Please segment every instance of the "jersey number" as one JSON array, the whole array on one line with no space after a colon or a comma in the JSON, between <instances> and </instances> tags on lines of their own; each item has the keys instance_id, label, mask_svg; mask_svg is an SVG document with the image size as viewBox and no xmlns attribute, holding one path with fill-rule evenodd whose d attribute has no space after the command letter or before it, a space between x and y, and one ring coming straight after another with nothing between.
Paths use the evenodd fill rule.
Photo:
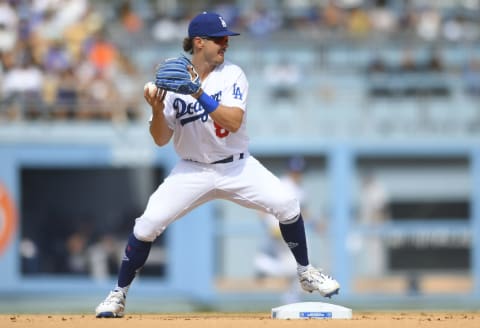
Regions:
<instances>
[{"instance_id":1,"label":"jersey number","mask_svg":"<svg viewBox=\"0 0 480 328\"><path fill-rule=\"evenodd\" d=\"M225 129L219 125L215 122L214 121L215 132L216 136L220 138L224 138L228 136L229 135L229 131Z\"/></svg>"}]
</instances>

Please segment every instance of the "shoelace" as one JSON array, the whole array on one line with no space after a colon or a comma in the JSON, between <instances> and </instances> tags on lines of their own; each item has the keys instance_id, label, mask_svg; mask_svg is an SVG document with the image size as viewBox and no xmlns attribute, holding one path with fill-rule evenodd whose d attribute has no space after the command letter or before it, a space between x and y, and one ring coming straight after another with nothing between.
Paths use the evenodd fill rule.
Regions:
<instances>
[{"instance_id":1,"label":"shoelace","mask_svg":"<svg viewBox=\"0 0 480 328\"><path fill-rule=\"evenodd\" d=\"M119 303L123 303L124 298L123 292L119 291L112 291L110 293L105 301L106 302L112 302Z\"/></svg>"},{"instance_id":2,"label":"shoelace","mask_svg":"<svg viewBox=\"0 0 480 328\"><path fill-rule=\"evenodd\" d=\"M330 276L326 274L321 270L318 270L313 268L309 268L302 274L306 274L306 279L311 282L318 279L314 276L318 276L321 280L325 281L326 280L332 280L334 279Z\"/></svg>"},{"instance_id":3,"label":"shoelace","mask_svg":"<svg viewBox=\"0 0 480 328\"><path fill-rule=\"evenodd\" d=\"M333 277L324 273L324 272L321 271L319 272L320 274L324 279L333 280Z\"/></svg>"}]
</instances>

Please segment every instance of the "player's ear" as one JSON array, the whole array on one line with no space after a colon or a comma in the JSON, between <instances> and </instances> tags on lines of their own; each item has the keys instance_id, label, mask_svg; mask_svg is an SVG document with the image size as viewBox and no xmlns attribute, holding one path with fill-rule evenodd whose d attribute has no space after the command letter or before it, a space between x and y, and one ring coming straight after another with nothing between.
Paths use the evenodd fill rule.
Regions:
<instances>
[{"instance_id":1,"label":"player's ear","mask_svg":"<svg viewBox=\"0 0 480 328\"><path fill-rule=\"evenodd\" d=\"M192 41L194 46L194 47L199 48L203 48L203 46L205 42L205 40L200 37L194 37Z\"/></svg>"}]
</instances>

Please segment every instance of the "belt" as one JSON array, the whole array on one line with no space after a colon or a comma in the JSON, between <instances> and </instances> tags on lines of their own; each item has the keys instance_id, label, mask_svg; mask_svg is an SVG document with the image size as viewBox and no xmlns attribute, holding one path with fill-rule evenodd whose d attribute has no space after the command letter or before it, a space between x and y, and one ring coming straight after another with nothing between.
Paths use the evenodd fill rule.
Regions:
<instances>
[{"instance_id":1,"label":"belt","mask_svg":"<svg viewBox=\"0 0 480 328\"><path fill-rule=\"evenodd\" d=\"M211 163L212 164L219 164L230 163L234 161L235 157L236 156L232 155L230 156L225 158ZM240 153L238 157L239 161L240 160L244 158L244 153Z\"/></svg>"}]
</instances>

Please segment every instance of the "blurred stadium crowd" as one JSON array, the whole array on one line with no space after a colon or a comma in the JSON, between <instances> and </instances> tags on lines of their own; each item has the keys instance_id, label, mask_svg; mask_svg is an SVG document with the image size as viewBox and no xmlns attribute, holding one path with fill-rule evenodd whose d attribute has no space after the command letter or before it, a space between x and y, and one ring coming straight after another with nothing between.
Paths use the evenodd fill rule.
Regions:
<instances>
[{"instance_id":1,"label":"blurred stadium crowd","mask_svg":"<svg viewBox=\"0 0 480 328\"><path fill-rule=\"evenodd\" d=\"M1 57L0 76L0 120L98 120L120 122L136 121L143 116L141 106L143 102L142 89L146 73L136 56L139 50L180 41L185 36L186 26L190 18L200 10L208 9L221 13L233 29L250 38L302 37L308 42L361 42L374 39L407 41L414 40L433 44L437 42L458 43L476 43L480 38L480 0L451 1L392 0L311 0L259 1L111 0L98 1L80 0L0 0L0 53ZM480 94L480 65L478 59L465 64L478 73L469 75L473 93ZM153 68L148 67L150 75Z\"/></svg>"}]
</instances>

